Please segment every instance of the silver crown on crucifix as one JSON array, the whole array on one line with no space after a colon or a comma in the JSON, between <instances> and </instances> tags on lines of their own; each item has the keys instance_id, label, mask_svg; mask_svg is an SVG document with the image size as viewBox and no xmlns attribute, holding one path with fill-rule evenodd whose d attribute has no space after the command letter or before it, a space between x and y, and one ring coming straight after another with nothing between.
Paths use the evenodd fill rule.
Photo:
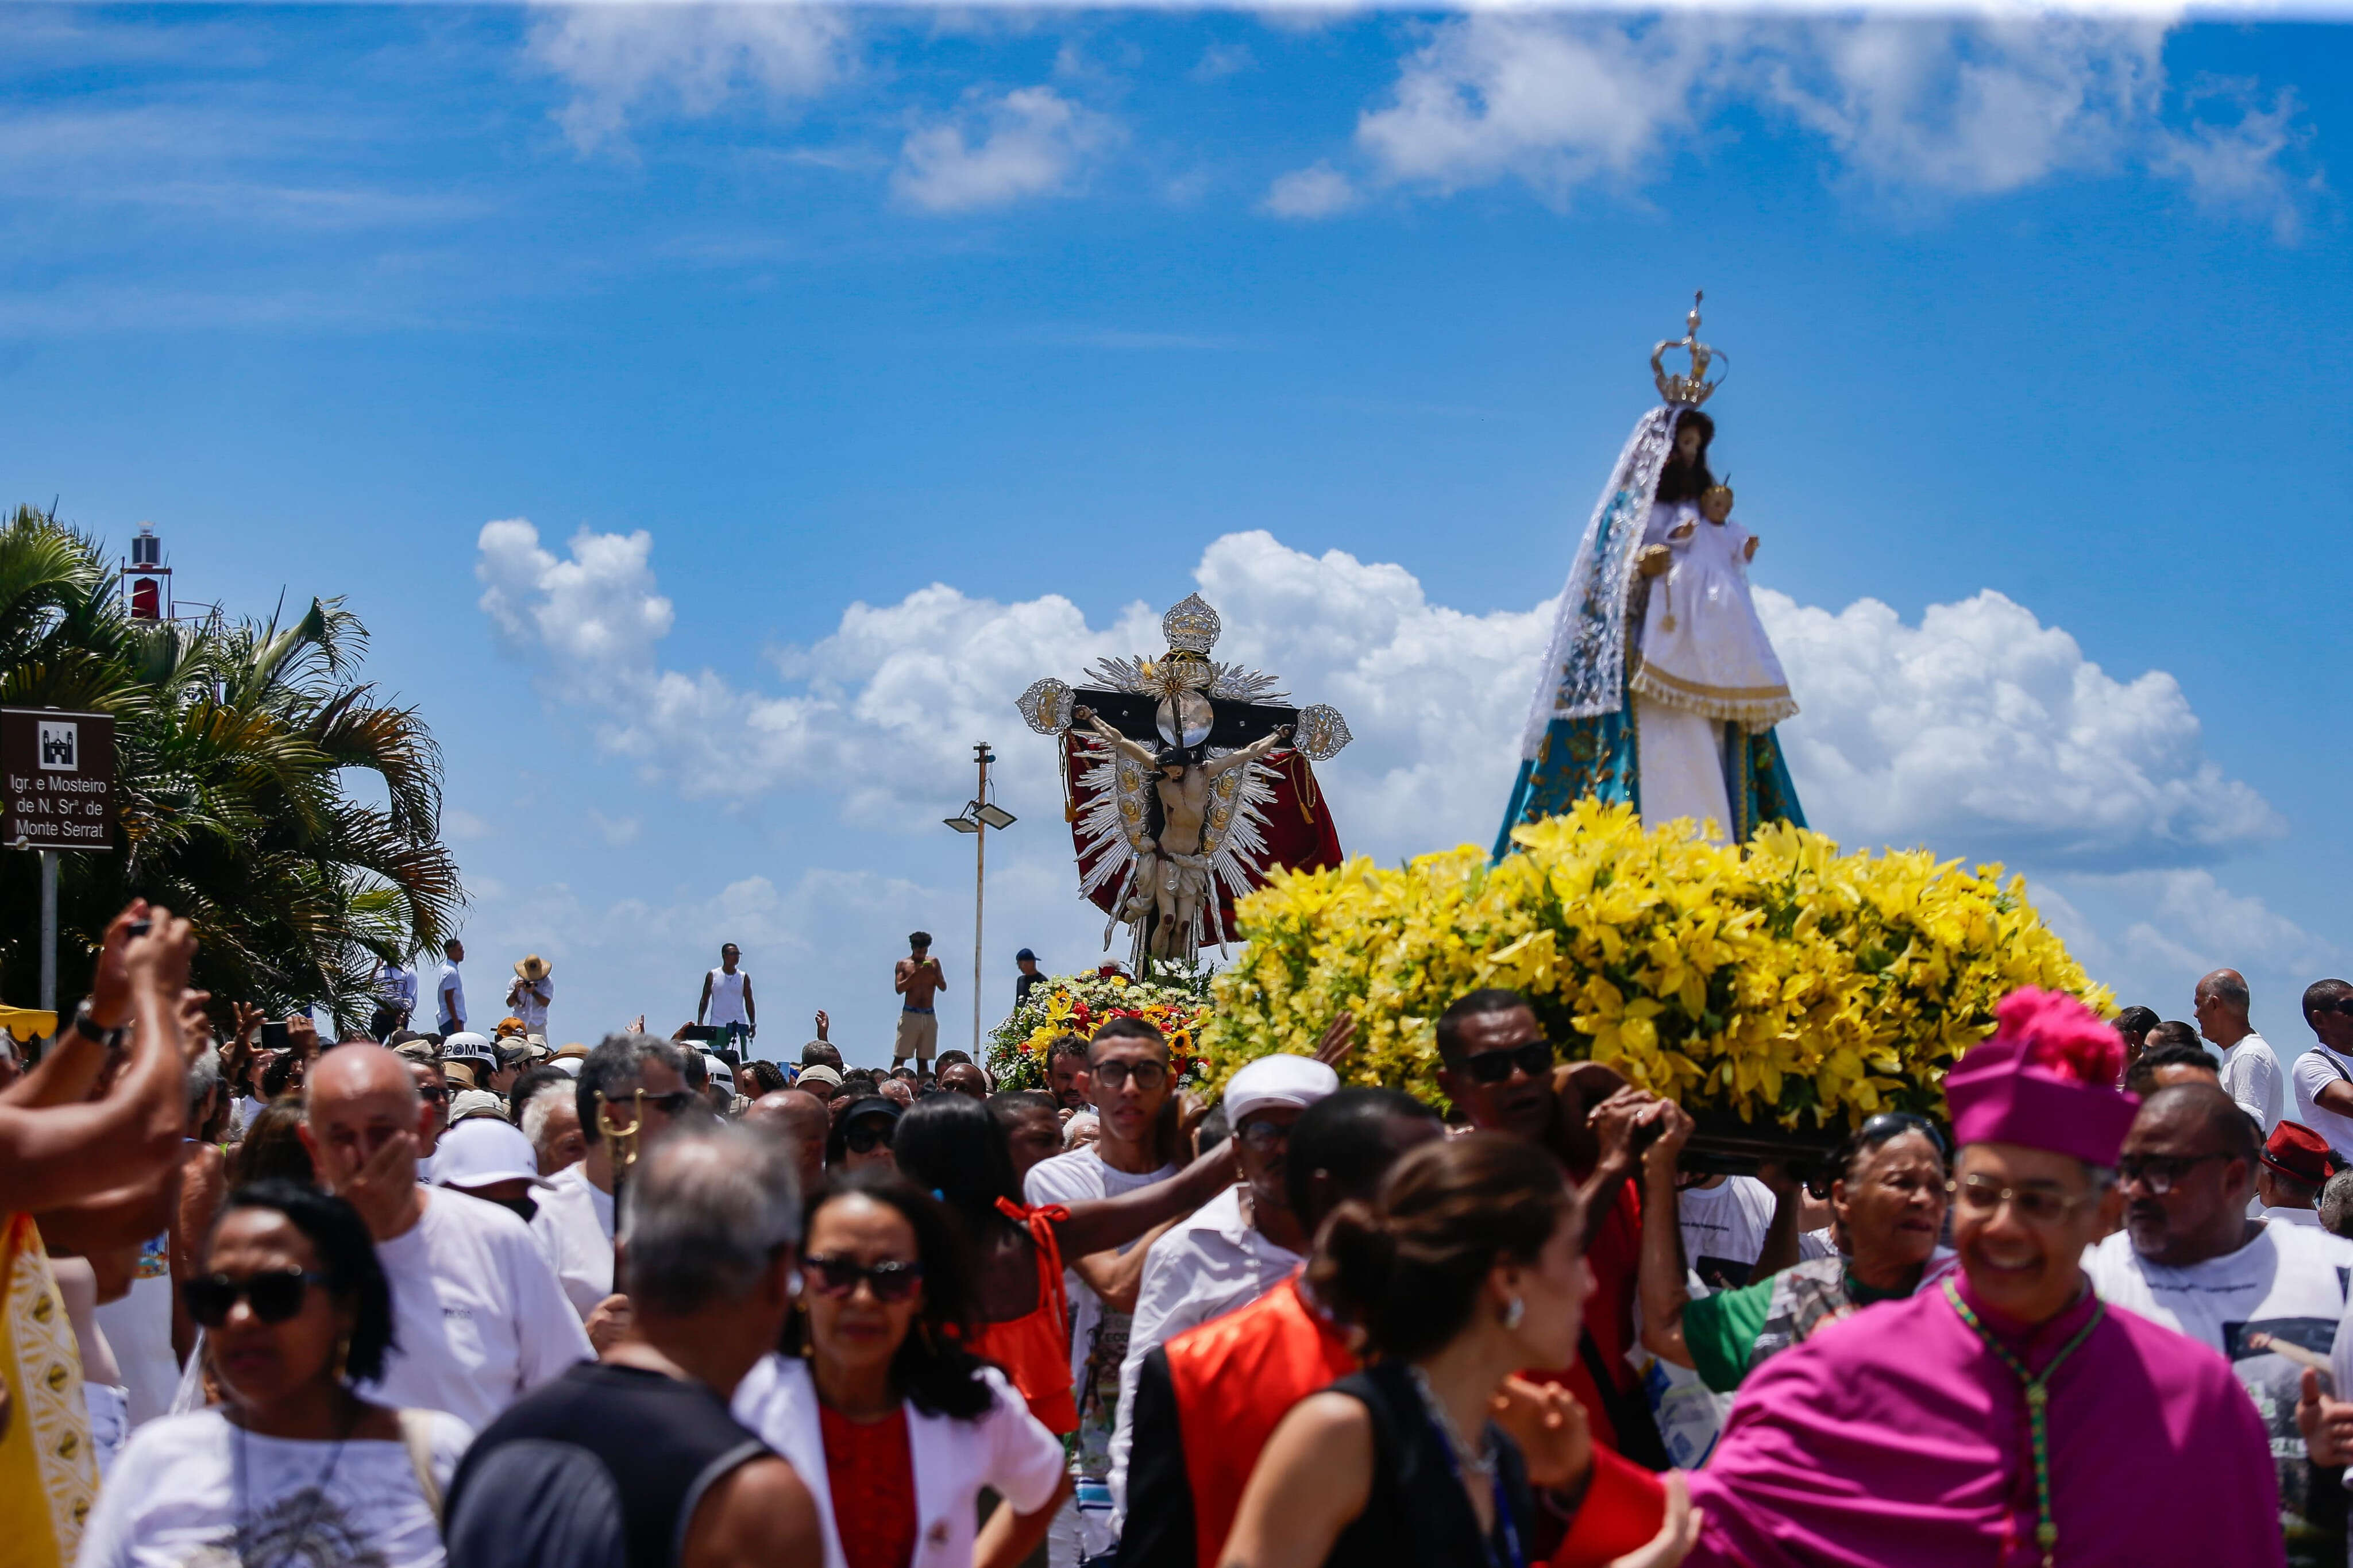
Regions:
<instances>
[{"instance_id":1,"label":"silver crown on crucifix","mask_svg":"<svg viewBox=\"0 0 2353 1568\"><path fill-rule=\"evenodd\" d=\"M1195 592L1163 614L1162 627L1166 647L1173 654L1188 654L1205 658L1221 633L1221 621L1216 611Z\"/></svg>"}]
</instances>

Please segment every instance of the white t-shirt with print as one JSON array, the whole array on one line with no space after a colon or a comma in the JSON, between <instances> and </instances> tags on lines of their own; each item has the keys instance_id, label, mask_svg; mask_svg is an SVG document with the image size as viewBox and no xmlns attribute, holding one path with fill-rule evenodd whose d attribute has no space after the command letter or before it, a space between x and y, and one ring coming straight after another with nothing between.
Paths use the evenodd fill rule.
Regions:
<instances>
[{"instance_id":1,"label":"white t-shirt with print","mask_svg":"<svg viewBox=\"0 0 2353 1568\"><path fill-rule=\"evenodd\" d=\"M2171 1268L2144 1259L2133 1249L2129 1232L2116 1232L2085 1254L2092 1284L2103 1300L2195 1339L2224 1354L2263 1420L2280 1474L2283 1516L2295 1551L2297 1521L2305 1514L2308 1468L2295 1415L2305 1367L2327 1368L2347 1312L2348 1279L2353 1279L2353 1243L2312 1226L2263 1223L2253 1239L2231 1253L2188 1267Z\"/></svg>"},{"instance_id":2,"label":"white t-shirt with print","mask_svg":"<svg viewBox=\"0 0 2353 1568\"><path fill-rule=\"evenodd\" d=\"M1777 1202L1770 1189L1755 1176L1731 1175L1713 1188L1689 1187L1677 1194L1679 1225L1687 1264L1712 1290L1746 1284L1770 1226Z\"/></svg>"},{"instance_id":3,"label":"white t-shirt with print","mask_svg":"<svg viewBox=\"0 0 2353 1568\"><path fill-rule=\"evenodd\" d=\"M2337 1152L2353 1158L2353 1118L2324 1109L2317 1103L2317 1097L2330 1083L2353 1083L2353 1059L2316 1045L2295 1058L2290 1075L2296 1121L2320 1133Z\"/></svg>"},{"instance_id":4,"label":"white t-shirt with print","mask_svg":"<svg viewBox=\"0 0 2353 1568\"><path fill-rule=\"evenodd\" d=\"M447 1411L479 1431L519 1397L595 1355L583 1328L528 1226L510 1210L447 1188L427 1189L424 1216L406 1233L376 1246L377 1255L391 1289L396 1349L388 1353L383 1380L359 1391L376 1404Z\"/></svg>"},{"instance_id":5,"label":"white t-shirt with print","mask_svg":"<svg viewBox=\"0 0 2353 1568\"><path fill-rule=\"evenodd\" d=\"M407 1446L392 1440L301 1441L262 1436L234 1427L217 1408L161 1418L139 1427L117 1460L85 1529L76 1568L183 1568L208 1564L340 1564L346 1568L440 1568L446 1558L435 1514L420 1488ZM430 1468L444 1494L473 1432L457 1417L436 1412L430 1423Z\"/></svg>"},{"instance_id":6,"label":"white t-shirt with print","mask_svg":"<svg viewBox=\"0 0 2353 1568\"><path fill-rule=\"evenodd\" d=\"M532 1228L550 1258L565 1296L584 1323L597 1304L612 1293L615 1199L587 1180L584 1163L576 1162L549 1179L553 1185L538 1193Z\"/></svg>"}]
</instances>

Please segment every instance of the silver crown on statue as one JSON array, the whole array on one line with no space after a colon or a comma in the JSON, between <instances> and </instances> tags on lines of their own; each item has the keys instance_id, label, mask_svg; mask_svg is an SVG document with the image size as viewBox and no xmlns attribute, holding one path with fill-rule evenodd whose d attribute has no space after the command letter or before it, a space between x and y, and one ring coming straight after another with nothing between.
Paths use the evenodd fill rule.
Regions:
<instances>
[{"instance_id":1,"label":"silver crown on statue","mask_svg":"<svg viewBox=\"0 0 2353 1568\"><path fill-rule=\"evenodd\" d=\"M1169 653L1205 657L1217 641L1221 630L1221 621L1213 608L1195 592L1166 612L1161 624Z\"/></svg>"},{"instance_id":2,"label":"silver crown on statue","mask_svg":"<svg viewBox=\"0 0 2353 1568\"><path fill-rule=\"evenodd\" d=\"M1697 335L1701 321L1700 305L1704 291L1694 291L1694 303L1687 317L1687 333L1683 339L1660 341L1650 358L1655 384L1662 398L1671 405L1699 407L1725 379L1728 356L1700 342ZM1676 375L1664 370L1661 363L1667 352L1679 349L1688 352L1691 366L1689 375ZM1712 363L1720 370L1714 382L1707 379Z\"/></svg>"}]
</instances>

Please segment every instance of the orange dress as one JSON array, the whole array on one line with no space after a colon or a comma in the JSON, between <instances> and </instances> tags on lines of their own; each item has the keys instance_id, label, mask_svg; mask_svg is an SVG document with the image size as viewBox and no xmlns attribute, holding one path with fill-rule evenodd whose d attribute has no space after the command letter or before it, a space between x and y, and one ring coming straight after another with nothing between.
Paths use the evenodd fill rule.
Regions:
<instances>
[{"instance_id":1,"label":"orange dress","mask_svg":"<svg viewBox=\"0 0 2353 1568\"><path fill-rule=\"evenodd\" d=\"M1020 1318L986 1325L973 1342L975 1353L997 1364L1026 1400L1030 1413L1058 1436L1068 1436L1080 1424L1071 1387L1070 1328L1063 1279L1063 1264L1053 1223L1068 1217L1068 1209L1055 1205L1028 1210L1000 1197L997 1206L1008 1217L1027 1227L1034 1244L1039 1274L1037 1306Z\"/></svg>"}]
</instances>

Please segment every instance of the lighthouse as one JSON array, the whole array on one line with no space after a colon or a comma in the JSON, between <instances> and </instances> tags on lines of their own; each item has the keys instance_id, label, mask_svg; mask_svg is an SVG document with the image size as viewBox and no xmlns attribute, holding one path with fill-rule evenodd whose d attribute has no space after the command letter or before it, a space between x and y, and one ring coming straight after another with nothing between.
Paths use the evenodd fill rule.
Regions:
<instances>
[{"instance_id":1,"label":"lighthouse","mask_svg":"<svg viewBox=\"0 0 2353 1568\"><path fill-rule=\"evenodd\" d=\"M171 617L170 579L172 569L163 563L161 541L149 524L142 523L137 536L132 541L130 560L122 573L129 612L133 620L153 624Z\"/></svg>"}]
</instances>

